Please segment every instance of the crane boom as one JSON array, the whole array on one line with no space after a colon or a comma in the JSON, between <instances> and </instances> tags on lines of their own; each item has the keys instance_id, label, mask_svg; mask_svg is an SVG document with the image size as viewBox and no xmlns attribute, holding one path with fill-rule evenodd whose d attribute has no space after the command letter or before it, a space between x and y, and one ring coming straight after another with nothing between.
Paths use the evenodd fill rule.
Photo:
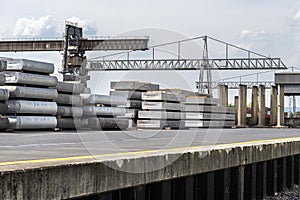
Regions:
<instances>
[{"instance_id":1,"label":"crane boom","mask_svg":"<svg viewBox=\"0 0 300 200\"><path fill-rule=\"evenodd\" d=\"M80 39L81 44L80 48L85 51L98 51L121 50L147 50L148 37L125 37L123 38L118 38L96 39ZM4 40L0 41L0 52L17 52L38 51L64 51L64 39L25 39L19 40L15 40Z\"/></svg>"}]
</instances>

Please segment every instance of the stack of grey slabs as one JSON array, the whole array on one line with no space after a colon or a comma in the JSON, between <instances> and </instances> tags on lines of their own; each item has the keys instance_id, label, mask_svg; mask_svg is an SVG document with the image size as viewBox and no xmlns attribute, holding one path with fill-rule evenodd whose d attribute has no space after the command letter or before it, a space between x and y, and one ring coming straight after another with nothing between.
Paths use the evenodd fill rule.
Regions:
<instances>
[{"instance_id":1,"label":"stack of grey slabs","mask_svg":"<svg viewBox=\"0 0 300 200\"><path fill-rule=\"evenodd\" d=\"M215 128L232 127L235 123L235 109L227 107L220 106L218 105L219 101L218 99L200 96L191 96L186 98L185 107L185 127L190 128Z\"/></svg>"},{"instance_id":2,"label":"stack of grey slabs","mask_svg":"<svg viewBox=\"0 0 300 200\"><path fill-rule=\"evenodd\" d=\"M190 96L194 96L197 95L196 92L191 91L187 90L183 90L178 88L168 88L164 89L160 89L160 91L163 91L167 93L178 95L180 95L184 97Z\"/></svg>"},{"instance_id":3,"label":"stack of grey slabs","mask_svg":"<svg viewBox=\"0 0 300 200\"><path fill-rule=\"evenodd\" d=\"M83 102L82 98L80 94L84 93L86 87L82 84L78 82L66 81L62 82L58 82L56 86L56 88L58 92L58 97L56 101L58 105L58 109L56 114L58 123L57 124L57 128L60 129L72 129L83 128L85 124L87 124L88 123L81 119L83 115L83 111L81 107Z\"/></svg>"},{"instance_id":4,"label":"stack of grey slabs","mask_svg":"<svg viewBox=\"0 0 300 200\"><path fill-rule=\"evenodd\" d=\"M142 93L142 111L139 111L138 116L138 122L137 124L138 128L149 128L153 129L154 128L158 129L165 128L172 128L174 129L183 128L183 124L182 121L185 116L182 112L183 107L181 103L185 98L180 95L170 94L163 91L149 91L151 92Z\"/></svg>"},{"instance_id":5,"label":"stack of grey slabs","mask_svg":"<svg viewBox=\"0 0 300 200\"><path fill-rule=\"evenodd\" d=\"M122 81L118 82L111 82L111 88L110 95L113 96L123 97L127 98L127 104L124 106L120 106L126 108L126 112L125 116L118 116L118 118L124 118L129 120L129 124L128 128L133 129L137 128L138 111L142 110L142 92L145 92L159 89L159 85L146 82L130 81Z\"/></svg>"},{"instance_id":6,"label":"stack of grey slabs","mask_svg":"<svg viewBox=\"0 0 300 200\"><path fill-rule=\"evenodd\" d=\"M63 82L74 83L82 83L80 84L84 85L84 89L82 93L81 91L81 94L91 94L91 89L86 86L87 81L91 80L90 79L90 76L86 75L85 76L75 75L63 74Z\"/></svg>"},{"instance_id":7,"label":"stack of grey slabs","mask_svg":"<svg viewBox=\"0 0 300 200\"><path fill-rule=\"evenodd\" d=\"M83 83L81 82L86 82L90 80L90 76L87 75L83 76L77 75L63 74L63 81L66 82L79 82Z\"/></svg>"},{"instance_id":8,"label":"stack of grey slabs","mask_svg":"<svg viewBox=\"0 0 300 200\"><path fill-rule=\"evenodd\" d=\"M88 128L95 130L111 130L118 129L125 130L128 126L128 119L116 118L119 116L125 116L126 112L126 108L120 106L125 106L127 103L127 98L123 97L94 94L92 94L85 96L84 101L84 105L82 106L84 118L88 120Z\"/></svg>"},{"instance_id":9,"label":"stack of grey slabs","mask_svg":"<svg viewBox=\"0 0 300 200\"><path fill-rule=\"evenodd\" d=\"M54 65L50 63L21 59L0 58L0 63L2 71L0 73L0 81L2 84L2 76L5 80L5 84L0 87L0 99L2 103L0 107L2 118L5 118L8 123L7 129L17 130L20 129L55 129L57 122L55 115L57 111L57 105L55 100L58 96L58 91L54 88L57 84L57 78L49 75L54 72Z\"/></svg>"},{"instance_id":10,"label":"stack of grey slabs","mask_svg":"<svg viewBox=\"0 0 300 200\"><path fill-rule=\"evenodd\" d=\"M159 90L159 85L150 83L148 82L130 81L124 81L114 82L115 81L111 82L111 89L113 89L117 91L144 91L142 92L148 91L152 91Z\"/></svg>"},{"instance_id":11,"label":"stack of grey slabs","mask_svg":"<svg viewBox=\"0 0 300 200\"><path fill-rule=\"evenodd\" d=\"M130 128L131 129L136 127L138 112L142 107L142 102L141 98L142 92L140 91L115 91L111 90L110 93L111 96L118 98L126 98L126 104L118 106L121 107L126 108L126 112L125 115L116 117L123 119L127 119L129 122L128 128Z\"/></svg>"}]
</instances>

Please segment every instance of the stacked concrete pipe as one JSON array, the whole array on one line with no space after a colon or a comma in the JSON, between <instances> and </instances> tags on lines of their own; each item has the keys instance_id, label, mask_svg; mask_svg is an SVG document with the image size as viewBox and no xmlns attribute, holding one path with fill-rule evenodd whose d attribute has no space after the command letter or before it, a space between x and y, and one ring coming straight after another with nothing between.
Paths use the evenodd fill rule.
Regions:
<instances>
[{"instance_id":1,"label":"stacked concrete pipe","mask_svg":"<svg viewBox=\"0 0 300 200\"><path fill-rule=\"evenodd\" d=\"M54 72L54 65L50 63L29 60L21 59L1 58L0 66L1 70L0 75L0 87L1 115L1 119L4 119L8 123L0 123L0 127L2 130L4 125L6 125L5 129L19 130L20 129L39 129L55 129L57 122L56 117L54 116L57 111L57 106L54 101L58 96L57 90L50 87L56 86L57 82L57 78L49 75ZM3 76L5 81L3 85Z\"/></svg>"},{"instance_id":2,"label":"stacked concrete pipe","mask_svg":"<svg viewBox=\"0 0 300 200\"><path fill-rule=\"evenodd\" d=\"M57 116L57 122L58 120L57 127L59 129L78 129L85 128L87 125L87 120L82 119L83 112L81 107L83 102L82 101L82 97L79 95L86 91L86 87L82 84L78 82L69 82L65 81L63 82L59 82L56 86L57 91L58 89L58 97L56 101L58 105Z\"/></svg>"},{"instance_id":3,"label":"stacked concrete pipe","mask_svg":"<svg viewBox=\"0 0 300 200\"><path fill-rule=\"evenodd\" d=\"M4 89L0 89L0 112L1 116L0 121L0 130L4 130L8 128L9 124L8 120L7 118L3 118L2 115L7 114L7 105L6 107L5 103L9 98L9 94L8 90ZM5 83L5 76L1 74L0 75L0 86L3 86ZM0 65L3 66L3 62L0 61Z\"/></svg>"},{"instance_id":4,"label":"stacked concrete pipe","mask_svg":"<svg viewBox=\"0 0 300 200\"><path fill-rule=\"evenodd\" d=\"M127 105L127 98L123 97L115 96L100 95L96 94L92 94L85 97L84 101L84 106L82 107L83 111L84 118L88 120L88 127L94 130L112 130L117 129L124 130L128 128L128 119L117 118L117 116L123 116L126 114L126 110L123 106Z\"/></svg>"}]
</instances>

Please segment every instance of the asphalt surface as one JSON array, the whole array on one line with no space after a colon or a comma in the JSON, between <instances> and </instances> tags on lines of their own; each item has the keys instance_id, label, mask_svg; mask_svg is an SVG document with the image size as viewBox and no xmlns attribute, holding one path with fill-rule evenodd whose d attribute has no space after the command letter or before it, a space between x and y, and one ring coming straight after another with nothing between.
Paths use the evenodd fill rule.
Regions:
<instances>
[{"instance_id":1,"label":"asphalt surface","mask_svg":"<svg viewBox=\"0 0 300 200\"><path fill-rule=\"evenodd\" d=\"M77 156L110 154L111 153L128 152L150 150L169 149L174 148L222 144L238 143L242 142L264 140L296 137L300 137L300 129L211 129L196 129L194 130L173 130L123 131L85 131L79 132L73 131L65 132L26 132L0 133L0 162L4 162L30 160L40 159L59 158Z\"/></svg>"}]
</instances>

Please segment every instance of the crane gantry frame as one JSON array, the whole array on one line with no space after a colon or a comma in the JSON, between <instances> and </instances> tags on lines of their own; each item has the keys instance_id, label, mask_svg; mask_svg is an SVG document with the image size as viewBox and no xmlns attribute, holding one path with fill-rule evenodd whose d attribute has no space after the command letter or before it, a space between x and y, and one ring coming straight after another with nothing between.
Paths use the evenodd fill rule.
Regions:
<instances>
[{"instance_id":1,"label":"crane gantry frame","mask_svg":"<svg viewBox=\"0 0 300 200\"><path fill-rule=\"evenodd\" d=\"M152 58L144 59L134 59L130 58L130 52L123 52L116 54L107 55L89 60L87 68L88 71L112 71L135 70L143 71L144 70L199 70L199 80L197 85L198 91L202 95L206 89L208 95L211 95L213 86L215 87L216 83L213 83L211 79L211 70L273 70L286 69L285 65L280 58L275 58L257 53L220 40L207 36L201 36L162 44L149 47L149 51L152 51ZM201 40L204 42L204 46L202 54L202 58L188 59L183 58L180 54L180 45L185 42L193 41L194 40ZM165 46L177 44L178 46L176 58L158 59L155 58L155 49ZM212 40L225 46L225 55L221 58L209 58L208 51L208 40ZM229 47L237 49L247 53L247 57L241 58L235 58L229 57ZM127 59L109 59L113 56L119 56L123 54L127 54ZM256 83L249 83L250 85L254 85ZM203 80L205 76L207 80ZM232 87L235 83L231 83Z\"/></svg>"},{"instance_id":2,"label":"crane gantry frame","mask_svg":"<svg viewBox=\"0 0 300 200\"><path fill-rule=\"evenodd\" d=\"M203 93L206 88L210 96L212 86L211 75L211 70L273 70L286 69L285 65L280 58L275 58L257 53L226 42L207 36L202 36L166 43L148 47L149 37L130 38L126 37L122 38L112 38L90 39L83 37L82 29L75 24L66 23L65 39L32 40L28 39L18 40L4 40L0 41L0 52L39 51L64 51L63 68L63 73L86 75L88 71L106 71L139 70L199 70L199 93ZM188 59L183 58L180 53L181 44L195 40L201 40L205 43L202 54L202 58ZM173 58L155 59L155 49L172 44L178 44L178 54L177 58ZM218 58L209 58L208 51L208 39L221 44L225 47L225 53L224 57ZM85 51L109 51L111 50L131 50L124 52L99 57L96 59L91 59L87 60L85 56ZM137 50L152 51L152 59L134 59L130 58L130 54ZM237 49L247 53L247 56L242 58L229 57L229 47ZM112 56L126 54L128 59L106 59ZM204 72L207 73L205 83L204 76Z\"/></svg>"}]
</instances>

